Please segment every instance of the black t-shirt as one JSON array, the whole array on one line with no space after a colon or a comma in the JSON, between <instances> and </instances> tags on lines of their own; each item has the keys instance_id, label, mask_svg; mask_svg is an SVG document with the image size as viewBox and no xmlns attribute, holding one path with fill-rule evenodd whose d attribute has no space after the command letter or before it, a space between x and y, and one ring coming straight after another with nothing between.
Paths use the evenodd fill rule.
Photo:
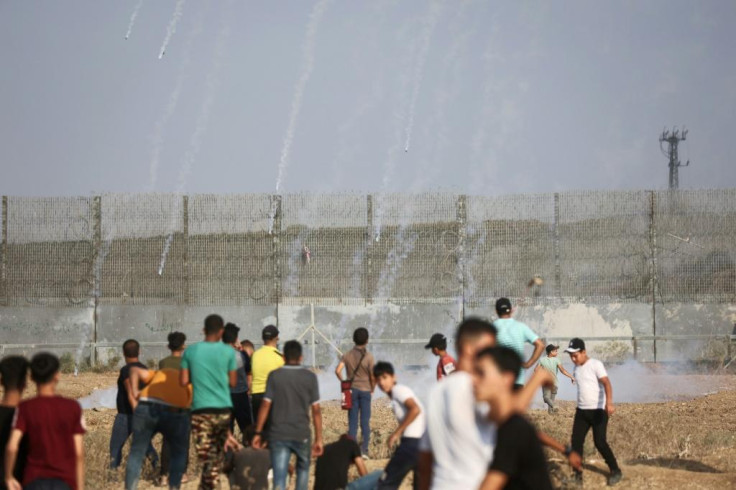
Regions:
<instances>
[{"instance_id":1,"label":"black t-shirt","mask_svg":"<svg viewBox=\"0 0 736 490\"><path fill-rule=\"evenodd\" d=\"M515 414L499 427L497 433L497 442L494 452L494 457L489 469L501 472L508 476L508 481L504 488L514 490L553 490L542 446L534 426L522 416Z\"/></svg>"},{"instance_id":2,"label":"black t-shirt","mask_svg":"<svg viewBox=\"0 0 736 490\"><path fill-rule=\"evenodd\" d=\"M230 484L232 488L237 488L241 490L268 490L269 486L268 477L268 473L271 466L270 459L270 455L268 450L258 450L249 447L241 450L233 455L233 469L229 476Z\"/></svg>"},{"instance_id":3,"label":"black t-shirt","mask_svg":"<svg viewBox=\"0 0 736 490\"><path fill-rule=\"evenodd\" d=\"M125 385L125 381L130 377L130 371L131 367L138 367L144 369L148 369L145 365L139 362L134 362L125 365L120 370L117 382L117 388L118 388L116 400L117 410L119 414L132 414L133 411L128 399Z\"/></svg>"},{"instance_id":4,"label":"black t-shirt","mask_svg":"<svg viewBox=\"0 0 736 490\"><path fill-rule=\"evenodd\" d=\"M314 490L334 490L346 488L348 483L348 471L350 466L356 458L361 456L360 447L355 441L343 435L338 441L325 446L323 455L318 458L316 464Z\"/></svg>"},{"instance_id":5,"label":"black t-shirt","mask_svg":"<svg viewBox=\"0 0 736 490\"><path fill-rule=\"evenodd\" d=\"M4 449L8 443L12 429L12 425L15 412L15 407L0 406L0 447ZM25 434L21 440L15 466L14 475L18 481L23 481L23 474L28 452L28 440ZM4 450L3 456L0 460L0 470L3 477L0 482L0 489L5 489L6 487L4 476Z\"/></svg>"}]
</instances>

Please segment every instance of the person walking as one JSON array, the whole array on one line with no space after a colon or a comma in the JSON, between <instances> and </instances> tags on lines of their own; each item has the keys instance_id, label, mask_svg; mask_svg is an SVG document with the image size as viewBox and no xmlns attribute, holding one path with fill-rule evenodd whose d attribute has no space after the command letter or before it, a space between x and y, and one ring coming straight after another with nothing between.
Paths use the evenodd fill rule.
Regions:
<instances>
[{"instance_id":1,"label":"person walking","mask_svg":"<svg viewBox=\"0 0 736 490\"><path fill-rule=\"evenodd\" d=\"M348 410L348 434L357 441L358 424L360 423L362 438L361 450L364 459L368 459L370 436L371 402L376 383L373 373L373 369L375 361L373 356L367 349L370 334L366 328L360 327L355 330L353 334L354 348L344 354L335 371L337 378L343 383L343 369L346 373L347 380L351 382L352 407Z\"/></svg>"},{"instance_id":2,"label":"person walking","mask_svg":"<svg viewBox=\"0 0 736 490\"><path fill-rule=\"evenodd\" d=\"M541 356L544 349L544 344L537 334L532 331L527 325L512 318L513 309L509 298L501 298L497 300L495 307L498 317L493 323L497 331L497 344L500 346L508 347L515 351L523 361L525 357L524 348L526 343L532 344L534 347L533 355L522 365L523 369L519 373L514 388L519 391L524 385L524 370L532 367Z\"/></svg>"},{"instance_id":3,"label":"person walking","mask_svg":"<svg viewBox=\"0 0 736 490\"><path fill-rule=\"evenodd\" d=\"M569 378L574 385L575 382L574 377L564 368L561 361L558 356L559 346L549 344L546 348L546 357L541 358L535 370L540 369L544 369L550 373L554 379L554 386L544 386L542 391L543 395L543 400L548 406L548 413L552 414L557 412L558 409L555 406L555 399L558 392L558 371Z\"/></svg>"}]
</instances>

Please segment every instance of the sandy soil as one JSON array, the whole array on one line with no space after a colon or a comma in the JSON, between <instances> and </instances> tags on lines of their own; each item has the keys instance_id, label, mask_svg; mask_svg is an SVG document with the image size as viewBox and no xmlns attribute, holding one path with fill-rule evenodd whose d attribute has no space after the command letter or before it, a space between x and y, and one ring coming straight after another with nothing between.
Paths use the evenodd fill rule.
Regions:
<instances>
[{"instance_id":1,"label":"sandy soil","mask_svg":"<svg viewBox=\"0 0 736 490\"><path fill-rule=\"evenodd\" d=\"M624 480L619 488L690 488L695 489L736 488L736 376L724 375L715 380L709 378L708 382L727 390L685 401L673 394L675 401L657 403L621 403L609 425L609 441L624 470ZM106 470L110 429L115 415L114 409L85 410L88 433L86 437L88 488L101 489L122 488L122 472L111 477ZM368 462L369 469L378 469L384 466L389 455L385 442L396 424L385 399L374 401L371 450L372 460ZM532 410L529 415L539 428L562 441L569 440L574 410L573 402L561 402L561 411L553 416L541 410ZM105 388L114 383L116 375L85 373L78 377L64 376L60 389L63 395L76 397L86 396L96 388ZM606 467L593 447L590 434L585 447L586 466L585 488L601 488L605 486ZM333 441L348 428L346 415L334 401L323 404L326 442ZM550 453L550 467L555 483L562 488L567 488L570 472L560 456ZM149 471L140 488L155 488ZM702 382L701 375L682 376L682 382ZM196 482L182 486L186 489L197 489ZM412 488L408 479L401 488ZM194 477L195 471L190 468L190 476Z\"/></svg>"}]
</instances>

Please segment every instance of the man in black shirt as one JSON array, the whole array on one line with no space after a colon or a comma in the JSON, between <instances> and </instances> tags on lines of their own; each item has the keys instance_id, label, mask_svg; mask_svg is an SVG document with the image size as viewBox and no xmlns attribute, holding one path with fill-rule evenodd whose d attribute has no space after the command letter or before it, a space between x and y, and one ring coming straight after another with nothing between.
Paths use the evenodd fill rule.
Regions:
<instances>
[{"instance_id":1,"label":"man in black shirt","mask_svg":"<svg viewBox=\"0 0 736 490\"><path fill-rule=\"evenodd\" d=\"M348 472L350 465L355 464L359 474L362 477L368 473L362 456L360 447L354 439L347 434L343 434L337 441L325 446L323 455L317 459L316 465L314 490L336 490L350 488L348 484ZM375 488L378 479L382 472L378 472L372 486Z\"/></svg>"},{"instance_id":2,"label":"man in black shirt","mask_svg":"<svg viewBox=\"0 0 736 490\"><path fill-rule=\"evenodd\" d=\"M147 370L147 366L139 362L140 345L135 339L129 339L123 343L123 352L126 364L121 368L117 382L117 392L116 403L118 412L113 423L110 442L110 469L114 470L120 466L122 458L122 449L132 432L133 411L137 402L132 395L132 389L130 385L130 368L135 367ZM150 443L145 455L152 460L154 466L158 465L158 455Z\"/></svg>"},{"instance_id":3,"label":"man in black shirt","mask_svg":"<svg viewBox=\"0 0 736 490\"><path fill-rule=\"evenodd\" d=\"M552 487L541 443L533 425L517 413L513 399L513 387L522 365L520 357L511 349L504 347L490 347L480 352L476 359L475 393L478 400L488 402L492 408L490 412L490 419L498 426L496 447L487 475L481 486L482 490L514 489L525 490L551 490Z\"/></svg>"},{"instance_id":4,"label":"man in black shirt","mask_svg":"<svg viewBox=\"0 0 736 490\"><path fill-rule=\"evenodd\" d=\"M26 381L29 364L25 358L20 356L6 356L0 363L0 382L3 388L3 397L0 403L0 447L5 448L10 437L14 417L17 407L21 400L23 392L26 386ZM26 436L21 441L13 475L17 481L23 481L23 472L28 451L28 441ZM3 477L0 481L0 489L7 488L5 483L4 456L0 460L0 470Z\"/></svg>"}]
</instances>

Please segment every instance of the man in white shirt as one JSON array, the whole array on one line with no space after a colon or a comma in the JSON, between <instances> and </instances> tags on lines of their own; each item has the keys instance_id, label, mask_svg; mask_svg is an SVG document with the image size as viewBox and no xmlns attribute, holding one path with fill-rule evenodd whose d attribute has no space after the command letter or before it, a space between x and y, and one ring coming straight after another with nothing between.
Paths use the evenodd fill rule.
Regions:
<instances>
[{"instance_id":1,"label":"man in white shirt","mask_svg":"<svg viewBox=\"0 0 736 490\"><path fill-rule=\"evenodd\" d=\"M607 429L608 419L615 411L613 403L612 387L606 371L601 361L588 357L584 341L579 338L573 338L565 352L569 353L572 361L575 365L573 374L577 387L577 407L574 420L571 441L572 450L582 455L585 437L592 426L595 447L603 457L611 472L608 478L608 485L614 485L622 479L622 474L615 457L607 441ZM576 478L582 482L582 472L576 472Z\"/></svg>"}]
</instances>

